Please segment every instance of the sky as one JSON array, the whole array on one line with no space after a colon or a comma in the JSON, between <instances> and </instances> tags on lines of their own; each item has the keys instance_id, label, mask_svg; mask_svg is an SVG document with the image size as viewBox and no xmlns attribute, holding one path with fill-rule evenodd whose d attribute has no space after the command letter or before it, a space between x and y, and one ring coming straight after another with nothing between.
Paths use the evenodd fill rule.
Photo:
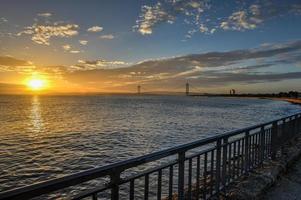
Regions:
<instances>
[{"instance_id":1,"label":"sky","mask_svg":"<svg viewBox=\"0 0 301 200\"><path fill-rule=\"evenodd\" d=\"M143 92L184 92L186 82L190 83L192 91L206 93L226 93L233 88L239 93L259 93L301 90L301 0L260 0L251 0L247 1L237 0L224 1L220 0L100 0L2 0L0 10L0 93L19 94L35 92L29 85L34 80L42 80L44 85L40 93L136 92L139 84Z\"/></svg>"}]
</instances>

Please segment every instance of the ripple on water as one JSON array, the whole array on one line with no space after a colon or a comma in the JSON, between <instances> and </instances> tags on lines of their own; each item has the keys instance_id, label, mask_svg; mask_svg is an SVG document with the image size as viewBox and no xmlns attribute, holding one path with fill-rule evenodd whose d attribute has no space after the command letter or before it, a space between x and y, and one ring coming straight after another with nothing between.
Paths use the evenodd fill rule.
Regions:
<instances>
[{"instance_id":1,"label":"ripple on water","mask_svg":"<svg viewBox=\"0 0 301 200\"><path fill-rule=\"evenodd\" d=\"M300 111L300 107L285 102L255 99L226 98L205 98L201 97L191 98L176 96L66 96L42 96L38 97L24 96L0 96L0 120L1 124L0 135L0 191L26 185L77 172L91 168L137 156L209 136L267 121Z\"/></svg>"}]
</instances>

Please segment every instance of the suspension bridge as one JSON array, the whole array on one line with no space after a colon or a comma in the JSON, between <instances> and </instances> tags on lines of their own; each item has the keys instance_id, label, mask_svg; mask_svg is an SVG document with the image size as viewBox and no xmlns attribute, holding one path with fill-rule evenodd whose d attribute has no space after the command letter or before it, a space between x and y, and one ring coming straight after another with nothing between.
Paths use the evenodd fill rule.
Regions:
<instances>
[{"instance_id":1,"label":"suspension bridge","mask_svg":"<svg viewBox=\"0 0 301 200\"><path fill-rule=\"evenodd\" d=\"M187 81L185 84L183 84L173 85L172 91L176 91L172 93L177 93L184 94L187 96L209 96L209 94L204 92L202 92L202 88L200 86L196 86L192 84ZM144 94L151 94L166 93L170 93L170 91L163 91L161 90L159 91L151 89L146 85L139 85L138 84L136 93L139 95ZM224 94L222 95L232 96L236 95L236 90L234 89L230 89L229 92L229 94ZM211 94L210 96L212 96Z\"/></svg>"}]
</instances>

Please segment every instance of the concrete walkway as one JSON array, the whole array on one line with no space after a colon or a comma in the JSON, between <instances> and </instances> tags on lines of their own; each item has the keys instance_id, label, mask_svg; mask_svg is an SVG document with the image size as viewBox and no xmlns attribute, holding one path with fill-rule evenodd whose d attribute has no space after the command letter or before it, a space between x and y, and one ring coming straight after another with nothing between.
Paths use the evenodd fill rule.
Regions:
<instances>
[{"instance_id":1,"label":"concrete walkway","mask_svg":"<svg viewBox=\"0 0 301 200\"><path fill-rule=\"evenodd\" d=\"M281 176L281 177L277 182L275 186L274 186L269 190L267 192L263 200L301 200L301 159L300 159L288 170L290 171L286 174Z\"/></svg>"}]
</instances>

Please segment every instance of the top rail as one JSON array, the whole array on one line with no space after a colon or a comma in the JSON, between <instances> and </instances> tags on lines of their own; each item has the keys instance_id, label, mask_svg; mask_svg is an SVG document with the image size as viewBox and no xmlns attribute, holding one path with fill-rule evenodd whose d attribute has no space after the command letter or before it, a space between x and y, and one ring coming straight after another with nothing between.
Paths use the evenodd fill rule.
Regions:
<instances>
[{"instance_id":1,"label":"top rail","mask_svg":"<svg viewBox=\"0 0 301 200\"><path fill-rule=\"evenodd\" d=\"M144 164L174 155L180 153L184 153L189 150L218 141L228 138L260 128L280 122L293 118L301 118L301 113L297 113L289 116L256 125L241 129L221 134L203 139L170 148L156 152L134 158L100 167L95 168L59 178L54 179L19 188L7 191L0 193L0 200L9 199L28 199L53 192L62 189L72 186L80 184L97 178L107 176L111 176L116 172L120 173L128 169Z\"/></svg>"}]
</instances>

